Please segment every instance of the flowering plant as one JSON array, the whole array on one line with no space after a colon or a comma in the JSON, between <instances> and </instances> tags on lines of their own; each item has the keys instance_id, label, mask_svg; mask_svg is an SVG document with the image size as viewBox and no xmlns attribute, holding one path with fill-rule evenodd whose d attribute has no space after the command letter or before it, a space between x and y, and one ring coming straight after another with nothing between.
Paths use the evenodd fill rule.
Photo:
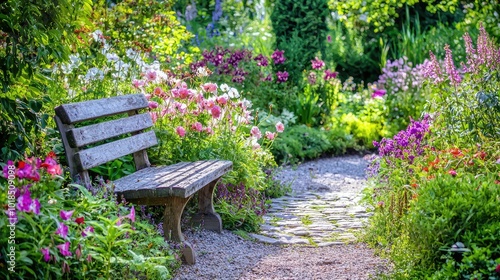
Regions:
<instances>
[{"instance_id":1,"label":"flowering plant","mask_svg":"<svg viewBox=\"0 0 500 280\"><path fill-rule=\"evenodd\" d=\"M1 250L5 263L0 271L2 278L16 277L35 279L61 278L69 275L73 278L83 279L104 276L108 278L113 271L120 271L126 274L133 273L141 274L146 272L157 273L159 268L149 268L144 265L135 267L134 271L126 271L132 260L129 250L134 242L128 237L136 235L135 253L140 254L147 258L159 256L167 257L160 262L150 259L165 270L173 258L170 252L151 253L143 246L147 239L157 236L151 226L144 225L136 219L134 207L119 204L109 195L111 191L109 185L102 185L98 193L94 195L83 187L75 185L63 186L64 180L61 167L57 162L52 151L43 161L38 158L29 158L16 162L10 161L3 168L3 177L1 186L0 203L5 210L0 213ZM138 233L133 228L139 224L141 228L145 227L146 233ZM155 241L156 246L166 246L165 242L159 243Z\"/></svg>"}]
</instances>

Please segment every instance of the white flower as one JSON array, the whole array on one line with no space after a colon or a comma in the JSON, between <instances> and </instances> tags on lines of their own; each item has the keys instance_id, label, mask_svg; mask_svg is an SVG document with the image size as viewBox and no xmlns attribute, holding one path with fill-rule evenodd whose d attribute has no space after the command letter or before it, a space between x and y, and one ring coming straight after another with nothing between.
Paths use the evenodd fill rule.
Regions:
<instances>
[{"instance_id":1,"label":"white flower","mask_svg":"<svg viewBox=\"0 0 500 280\"><path fill-rule=\"evenodd\" d=\"M229 90L229 86L226 84L221 84L220 89L221 91L225 92Z\"/></svg>"},{"instance_id":2,"label":"white flower","mask_svg":"<svg viewBox=\"0 0 500 280\"><path fill-rule=\"evenodd\" d=\"M95 79L103 80L104 76L104 72L99 69L95 67L91 68L90 68L85 76L85 80L88 81L97 80Z\"/></svg>"},{"instance_id":3,"label":"white flower","mask_svg":"<svg viewBox=\"0 0 500 280\"><path fill-rule=\"evenodd\" d=\"M197 76L201 77L205 77L209 76L209 74L206 68L204 67L199 67L197 70Z\"/></svg>"},{"instance_id":4,"label":"white flower","mask_svg":"<svg viewBox=\"0 0 500 280\"><path fill-rule=\"evenodd\" d=\"M130 48L126 50L126 56L131 59L134 60L136 58L137 52Z\"/></svg>"},{"instance_id":5,"label":"white flower","mask_svg":"<svg viewBox=\"0 0 500 280\"><path fill-rule=\"evenodd\" d=\"M240 96L238 90L235 88L230 88L228 92L229 93L227 93L230 98L239 98Z\"/></svg>"},{"instance_id":6,"label":"white flower","mask_svg":"<svg viewBox=\"0 0 500 280\"><path fill-rule=\"evenodd\" d=\"M101 30L96 30L90 35L93 37L94 41L104 43L106 40L105 41L104 36Z\"/></svg>"},{"instance_id":7,"label":"white flower","mask_svg":"<svg viewBox=\"0 0 500 280\"><path fill-rule=\"evenodd\" d=\"M115 62L119 60L120 59L118 55L115 53L107 53L106 56L107 60L113 62Z\"/></svg>"}]
</instances>

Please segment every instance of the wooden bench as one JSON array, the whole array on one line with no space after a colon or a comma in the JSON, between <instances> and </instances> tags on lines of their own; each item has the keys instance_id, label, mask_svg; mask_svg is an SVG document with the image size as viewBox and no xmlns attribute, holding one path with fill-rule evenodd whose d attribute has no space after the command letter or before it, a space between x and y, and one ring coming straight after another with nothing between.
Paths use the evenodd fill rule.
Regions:
<instances>
[{"instance_id":1,"label":"wooden bench","mask_svg":"<svg viewBox=\"0 0 500 280\"><path fill-rule=\"evenodd\" d=\"M192 162L183 162L168 166L150 166L146 149L157 144L157 139L153 130L143 131L154 126L149 112L139 113L140 109L148 108L148 102L144 94L134 94L61 105L55 109L55 121L60 132L72 177L88 186L91 182L88 171L89 169L132 153L137 171L114 182L115 192L120 198L124 197L126 201L142 205L165 205L163 229L166 240L172 240L184 244L182 249L186 262L191 264L195 263L195 253L191 245L185 240L181 231L180 222L182 213L187 202L198 192L199 212L192 218L191 223L220 233L222 229L220 216L214 211L213 202L213 194L214 188L220 178L232 168L232 161L213 160ZM102 121L91 125L75 127L77 123L120 114L123 114L123 118Z\"/></svg>"}]
</instances>

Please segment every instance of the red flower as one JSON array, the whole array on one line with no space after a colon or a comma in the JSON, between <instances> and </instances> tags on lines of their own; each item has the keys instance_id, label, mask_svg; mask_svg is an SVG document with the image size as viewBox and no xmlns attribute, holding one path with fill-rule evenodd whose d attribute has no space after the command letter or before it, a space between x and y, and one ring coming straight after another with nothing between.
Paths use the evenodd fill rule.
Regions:
<instances>
[{"instance_id":1,"label":"red flower","mask_svg":"<svg viewBox=\"0 0 500 280\"><path fill-rule=\"evenodd\" d=\"M80 225L81 224L85 223L84 222L84 217L79 217L75 219L75 222Z\"/></svg>"},{"instance_id":2,"label":"red flower","mask_svg":"<svg viewBox=\"0 0 500 280\"><path fill-rule=\"evenodd\" d=\"M499 275L500 273L500 264L498 264L495 270Z\"/></svg>"},{"instance_id":3,"label":"red flower","mask_svg":"<svg viewBox=\"0 0 500 280\"><path fill-rule=\"evenodd\" d=\"M54 151L50 151L47 155L47 157L56 158L56 155Z\"/></svg>"}]
</instances>

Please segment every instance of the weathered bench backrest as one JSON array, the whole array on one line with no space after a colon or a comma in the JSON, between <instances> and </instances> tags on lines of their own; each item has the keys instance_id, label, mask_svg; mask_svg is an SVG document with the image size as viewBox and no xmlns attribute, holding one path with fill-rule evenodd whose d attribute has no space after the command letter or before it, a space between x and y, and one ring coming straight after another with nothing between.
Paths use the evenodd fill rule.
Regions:
<instances>
[{"instance_id":1,"label":"weathered bench backrest","mask_svg":"<svg viewBox=\"0 0 500 280\"><path fill-rule=\"evenodd\" d=\"M90 179L87 170L123 156L133 153L137 170L150 166L146 149L157 144L157 139L153 130L143 132L143 130L153 126L153 122L149 113L139 114L139 110L148 107L148 102L144 94L134 94L61 105L55 109L55 120L61 135L72 177L79 175L84 184L90 184ZM127 113L128 117L106 121L91 125L75 128L74 124L81 122L119 114ZM104 144L89 146L96 143L130 133L132 136Z\"/></svg>"}]
</instances>

